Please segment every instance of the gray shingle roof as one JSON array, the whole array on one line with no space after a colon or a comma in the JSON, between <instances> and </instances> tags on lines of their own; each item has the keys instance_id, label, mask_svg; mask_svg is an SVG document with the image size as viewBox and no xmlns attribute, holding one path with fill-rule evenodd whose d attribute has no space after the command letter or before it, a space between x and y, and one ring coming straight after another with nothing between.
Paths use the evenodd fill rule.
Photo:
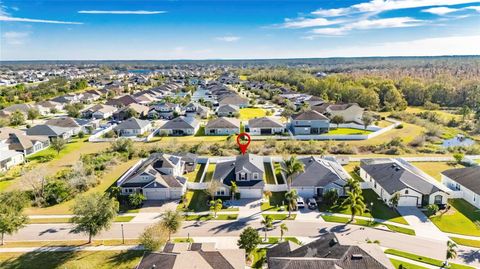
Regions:
<instances>
[{"instance_id":1,"label":"gray shingle roof","mask_svg":"<svg viewBox=\"0 0 480 269\"><path fill-rule=\"evenodd\" d=\"M206 125L205 128L240 128L240 122L239 120L234 118L229 118L221 117L209 121Z\"/></svg>"},{"instance_id":2,"label":"gray shingle roof","mask_svg":"<svg viewBox=\"0 0 480 269\"><path fill-rule=\"evenodd\" d=\"M144 128L150 124L150 121L146 120L142 120L135 118L130 118L122 122L117 126L116 125L116 129L121 129L119 130L126 129L140 129Z\"/></svg>"},{"instance_id":3,"label":"gray shingle roof","mask_svg":"<svg viewBox=\"0 0 480 269\"><path fill-rule=\"evenodd\" d=\"M61 127L66 128L76 128L81 126L72 118L70 117L60 117L58 118L54 118L46 121L45 124L46 125Z\"/></svg>"},{"instance_id":4,"label":"gray shingle roof","mask_svg":"<svg viewBox=\"0 0 480 269\"><path fill-rule=\"evenodd\" d=\"M479 195L480 195L480 166L474 166L472 167L460 168L456 169L452 169L442 172L442 174L455 181L463 186Z\"/></svg>"},{"instance_id":5,"label":"gray shingle roof","mask_svg":"<svg viewBox=\"0 0 480 269\"><path fill-rule=\"evenodd\" d=\"M222 113L227 113L231 112L234 113L239 111L239 107L235 105L225 104L227 105L220 105L217 110L217 112Z\"/></svg>"},{"instance_id":6,"label":"gray shingle roof","mask_svg":"<svg viewBox=\"0 0 480 269\"><path fill-rule=\"evenodd\" d=\"M320 113L314 110L309 110L304 112L292 115L292 119L295 120L329 120L327 117Z\"/></svg>"},{"instance_id":7,"label":"gray shingle roof","mask_svg":"<svg viewBox=\"0 0 480 269\"><path fill-rule=\"evenodd\" d=\"M248 122L249 127L252 128L283 128L286 126L274 118L268 117L262 117L260 118L250 119Z\"/></svg>"},{"instance_id":8,"label":"gray shingle roof","mask_svg":"<svg viewBox=\"0 0 480 269\"><path fill-rule=\"evenodd\" d=\"M187 117L181 116L170 120L163 125L160 129L190 129L188 128L195 129L199 124L199 122L193 117Z\"/></svg>"},{"instance_id":9,"label":"gray shingle roof","mask_svg":"<svg viewBox=\"0 0 480 269\"><path fill-rule=\"evenodd\" d=\"M334 182L339 181L341 186L344 186L349 177L348 175L338 163L328 160L313 157L309 157L300 159L304 165L304 172L296 176L292 181L292 186L297 187L315 186L316 187L324 187L329 184Z\"/></svg>"},{"instance_id":10,"label":"gray shingle roof","mask_svg":"<svg viewBox=\"0 0 480 269\"><path fill-rule=\"evenodd\" d=\"M26 130L26 134L28 135L41 136L50 136L48 137L56 136L60 136L70 131L72 129L68 128L64 128L55 126L43 125L44 124L40 125L37 125L30 128Z\"/></svg>"}]
</instances>

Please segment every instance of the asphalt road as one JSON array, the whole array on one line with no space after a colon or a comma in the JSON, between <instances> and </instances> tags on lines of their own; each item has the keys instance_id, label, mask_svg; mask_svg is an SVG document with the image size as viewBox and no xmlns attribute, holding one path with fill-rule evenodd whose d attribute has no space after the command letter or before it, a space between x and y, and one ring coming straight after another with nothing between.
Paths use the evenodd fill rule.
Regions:
<instances>
[{"instance_id":1,"label":"asphalt road","mask_svg":"<svg viewBox=\"0 0 480 269\"><path fill-rule=\"evenodd\" d=\"M341 236L345 236L354 241L361 242L368 240L379 240L382 247L389 248L393 248L421 255L444 260L446 249L445 242L420 237L416 237L372 228L366 228L354 225L342 225L330 223L306 222L298 221L285 221L289 229L286 236L298 236L314 238L326 232L336 232ZM184 222L182 229L174 236L185 237L189 235L192 237L223 237L227 237L238 236L245 227L250 226L261 230L261 224L256 221L234 221ZM6 236L7 246L9 241L19 241L40 240L44 241L53 240L78 240L87 239L87 235L71 233L72 224L32 224L26 226L17 233L10 236ZM480 249L476 249L460 246L459 245L457 261L480 267ZM138 238L139 235L150 223L123 223L125 238ZM120 223L114 223L110 229L95 237L95 239L121 239L122 233L122 227ZM279 236L279 230L276 223L275 228L269 232L269 236Z\"/></svg>"}]
</instances>

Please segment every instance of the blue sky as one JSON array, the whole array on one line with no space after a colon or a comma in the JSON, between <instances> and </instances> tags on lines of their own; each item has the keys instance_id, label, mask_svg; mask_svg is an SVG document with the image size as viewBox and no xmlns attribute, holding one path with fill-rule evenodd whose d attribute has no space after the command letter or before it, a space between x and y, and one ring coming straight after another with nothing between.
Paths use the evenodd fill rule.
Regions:
<instances>
[{"instance_id":1,"label":"blue sky","mask_svg":"<svg viewBox=\"0 0 480 269\"><path fill-rule=\"evenodd\" d=\"M97 59L224 59L369 56L446 55L480 54L480 1L464 0L368 0L351 1L341 0L320 1L284 0L280 1L266 0L261 1L247 0L214 0L210 1L190 0L163 1L55 0L40 1L32 0L0 0L0 60L53 60L70 59L74 60Z\"/></svg>"}]
</instances>

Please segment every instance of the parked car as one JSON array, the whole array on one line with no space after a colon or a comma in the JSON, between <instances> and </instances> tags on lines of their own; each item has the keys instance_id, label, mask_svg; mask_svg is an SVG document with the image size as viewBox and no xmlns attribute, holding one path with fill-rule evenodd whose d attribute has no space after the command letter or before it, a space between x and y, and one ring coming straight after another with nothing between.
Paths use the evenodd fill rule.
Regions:
<instances>
[{"instance_id":1,"label":"parked car","mask_svg":"<svg viewBox=\"0 0 480 269\"><path fill-rule=\"evenodd\" d=\"M313 198L308 198L307 201L307 205L309 209L313 210L317 208L317 203L315 199Z\"/></svg>"},{"instance_id":2,"label":"parked car","mask_svg":"<svg viewBox=\"0 0 480 269\"><path fill-rule=\"evenodd\" d=\"M297 208L305 208L305 203L303 198L302 197L298 197L297 200Z\"/></svg>"}]
</instances>

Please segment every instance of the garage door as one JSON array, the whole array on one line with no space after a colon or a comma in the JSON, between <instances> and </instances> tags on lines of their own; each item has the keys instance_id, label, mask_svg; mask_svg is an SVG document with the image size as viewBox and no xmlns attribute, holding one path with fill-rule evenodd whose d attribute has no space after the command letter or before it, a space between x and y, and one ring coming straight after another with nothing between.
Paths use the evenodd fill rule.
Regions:
<instances>
[{"instance_id":1,"label":"garage door","mask_svg":"<svg viewBox=\"0 0 480 269\"><path fill-rule=\"evenodd\" d=\"M261 131L261 135L268 135L272 133L271 129L269 128L262 128Z\"/></svg>"},{"instance_id":2,"label":"garage door","mask_svg":"<svg viewBox=\"0 0 480 269\"><path fill-rule=\"evenodd\" d=\"M168 190L164 189L145 189L144 191L145 197L146 195L147 200L164 200L168 199Z\"/></svg>"},{"instance_id":3,"label":"garage door","mask_svg":"<svg viewBox=\"0 0 480 269\"><path fill-rule=\"evenodd\" d=\"M399 200L398 206L417 206L417 202L418 198L414 196L401 196Z\"/></svg>"},{"instance_id":4,"label":"garage door","mask_svg":"<svg viewBox=\"0 0 480 269\"><path fill-rule=\"evenodd\" d=\"M310 198L314 196L315 192L314 193L314 188L293 188L297 190L297 194L302 197L305 198Z\"/></svg>"},{"instance_id":5,"label":"garage door","mask_svg":"<svg viewBox=\"0 0 480 269\"><path fill-rule=\"evenodd\" d=\"M260 189L241 189L239 190L240 194L240 197L243 198L261 198L262 196L262 190Z\"/></svg>"}]
</instances>

